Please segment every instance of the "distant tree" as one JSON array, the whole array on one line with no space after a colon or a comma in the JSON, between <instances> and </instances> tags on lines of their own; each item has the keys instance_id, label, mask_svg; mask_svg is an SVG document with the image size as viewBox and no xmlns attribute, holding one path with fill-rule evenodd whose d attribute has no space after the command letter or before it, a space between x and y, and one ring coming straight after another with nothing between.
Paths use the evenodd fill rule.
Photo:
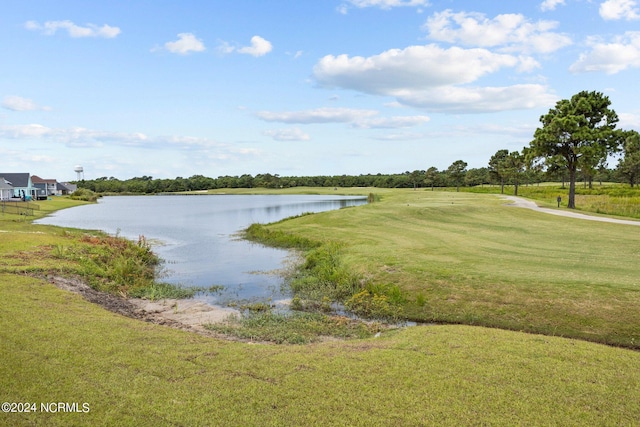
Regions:
<instances>
[{"instance_id":1,"label":"distant tree","mask_svg":"<svg viewBox=\"0 0 640 427\"><path fill-rule=\"evenodd\" d=\"M459 191L459 187L463 184L465 176L467 171L466 169L468 164L461 160L457 160L450 165L447 170L448 177L452 184L456 185L456 191Z\"/></svg>"},{"instance_id":2,"label":"distant tree","mask_svg":"<svg viewBox=\"0 0 640 427\"><path fill-rule=\"evenodd\" d=\"M410 180L413 186L414 190L418 187L419 187L422 182L424 182L425 171L423 170L414 170L414 171L410 173Z\"/></svg>"},{"instance_id":3,"label":"distant tree","mask_svg":"<svg viewBox=\"0 0 640 427\"><path fill-rule=\"evenodd\" d=\"M432 191L433 191L439 177L439 172L437 168L435 167L429 167L425 173L425 177L424 180L425 184L430 186Z\"/></svg>"},{"instance_id":4,"label":"distant tree","mask_svg":"<svg viewBox=\"0 0 640 427\"><path fill-rule=\"evenodd\" d=\"M619 160L618 167L618 172L625 178L632 188L635 184L640 173L640 134L635 131L629 131L625 133L625 138L623 144L623 150L624 156Z\"/></svg>"},{"instance_id":5,"label":"distant tree","mask_svg":"<svg viewBox=\"0 0 640 427\"><path fill-rule=\"evenodd\" d=\"M488 168L481 167L483 168L475 168L469 169L465 175L464 182L466 186L475 186L482 185L489 182L489 175Z\"/></svg>"},{"instance_id":6,"label":"distant tree","mask_svg":"<svg viewBox=\"0 0 640 427\"><path fill-rule=\"evenodd\" d=\"M488 168L491 177L496 180L500 184L501 188L501 194L504 194L504 189L505 181L507 177L506 164L506 159L509 155L509 151L505 149L501 149L496 152L490 159Z\"/></svg>"},{"instance_id":7,"label":"distant tree","mask_svg":"<svg viewBox=\"0 0 640 427\"><path fill-rule=\"evenodd\" d=\"M614 130L619 116L609 107L611 103L608 97L598 92L592 92L582 91L571 98L559 101L546 115L539 117L543 127L536 129L530 147L534 155L547 159L551 159L557 164L557 158L562 157L569 176L569 187L568 208L575 208L575 193L576 173L580 164L597 164L618 148L620 134Z\"/></svg>"},{"instance_id":8,"label":"distant tree","mask_svg":"<svg viewBox=\"0 0 640 427\"><path fill-rule=\"evenodd\" d=\"M505 168L506 174L510 181L514 186L514 195L517 196L518 192L519 184L525 169L526 161L525 156L521 154L517 151L512 151L514 152L509 153L505 160Z\"/></svg>"}]
</instances>

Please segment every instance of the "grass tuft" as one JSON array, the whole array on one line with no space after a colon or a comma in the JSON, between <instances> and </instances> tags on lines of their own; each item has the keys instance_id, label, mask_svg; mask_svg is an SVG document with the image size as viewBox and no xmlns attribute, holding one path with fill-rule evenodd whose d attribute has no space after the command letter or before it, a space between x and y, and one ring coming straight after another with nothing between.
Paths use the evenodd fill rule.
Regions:
<instances>
[{"instance_id":1,"label":"grass tuft","mask_svg":"<svg viewBox=\"0 0 640 427\"><path fill-rule=\"evenodd\" d=\"M305 312L277 313L270 310L249 311L246 316L240 317L232 315L223 323L206 325L207 329L244 339L255 341L267 341L282 344L306 344L318 341L326 337L333 337L345 339L354 338L369 338L382 329L380 324L357 321L343 316L330 316L325 314Z\"/></svg>"}]
</instances>

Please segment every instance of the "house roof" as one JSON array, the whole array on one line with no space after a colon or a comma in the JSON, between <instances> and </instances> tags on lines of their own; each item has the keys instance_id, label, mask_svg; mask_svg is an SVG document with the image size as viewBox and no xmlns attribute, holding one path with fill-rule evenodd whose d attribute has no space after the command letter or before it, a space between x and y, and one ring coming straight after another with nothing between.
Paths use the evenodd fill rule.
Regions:
<instances>
[{"instance_id":1,"label":"house roof","mask_svg":"<svg viewBox=\"0 0 640 427\"><path fill-rule=\"evenodd\" d=\"M18 188L19 187L23 187L25 188L29 186L29 179L30 173L4 173L0 172L0 175L14 187Z\"/></svg>"},{"instance_id":2,"label":"house roof","mask_svg":"<svg viewBox=\"0 0 640 427\"><path fill-rule=\"evenodd\" d=\"M67 182L58 182L57 185L57 189L60 190L66 190L72 192L77 190L77 186L73 184L71 184Z\"/></svg>"},{"instance_id":3,"label":"house roof","mask_svg":"<svg viewBox=\"0 0 640 427\"><path fill-rule=\"evenodd\" d=\"M0 189L13 189L13 186L7 182L6 181L4 178L5 177L0 176Z\"/></svg>"},{"instance_id":4,"label":"house roof","mask_svg":"<svg viewBox=\"0 0 640 427\"><path fill-rule=\"evenodd\" d=\"M44 183L53 184L57 183L57 180L55 179L43 179L38 176L34 175L31 176L32 183Z\"/></svg>"}]
</instances>

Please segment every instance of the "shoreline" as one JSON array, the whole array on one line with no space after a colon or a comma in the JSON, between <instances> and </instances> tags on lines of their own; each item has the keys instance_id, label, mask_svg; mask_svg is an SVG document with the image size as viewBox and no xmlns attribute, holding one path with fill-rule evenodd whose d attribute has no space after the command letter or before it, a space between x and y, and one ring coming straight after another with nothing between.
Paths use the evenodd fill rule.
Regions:
<instances>
[{"instance_id":1,"label":"shoreline","mask_svg":"<svg viewBox=\"0 0 640 427\"><path fill-rule=\"evenodd\" d=\"M42 278L59 289L80 295L83 299L100 306L109 311L134 319L187 331L195 332L203 335L229 339L233 338L213 332L205 328L204 325L224 322L229 316L240 315L239 310L211 305L194 299L179 299L167 298L155 301L137 298L126 298L95 290L78 278L71 278L51 275Z\"/></svg>"}]
</instances>

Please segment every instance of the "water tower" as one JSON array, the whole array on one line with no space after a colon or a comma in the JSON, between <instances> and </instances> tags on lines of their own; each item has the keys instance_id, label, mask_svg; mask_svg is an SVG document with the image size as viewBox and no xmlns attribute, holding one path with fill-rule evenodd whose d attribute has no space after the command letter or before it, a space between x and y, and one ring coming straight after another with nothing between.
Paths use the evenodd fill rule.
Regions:
<instances>
[{"instance_id":1,"label":"water tower","mask_svg":"<svg viewBox=\"0 0 640 427\"><path fill-rule=\"evenodd\" d=\"M84 179L84 174L83 167L79 165L76 165L74 168L75 173L76 171L77 177L77 181L85 180Z\"/></svg>"}]
</instances>

